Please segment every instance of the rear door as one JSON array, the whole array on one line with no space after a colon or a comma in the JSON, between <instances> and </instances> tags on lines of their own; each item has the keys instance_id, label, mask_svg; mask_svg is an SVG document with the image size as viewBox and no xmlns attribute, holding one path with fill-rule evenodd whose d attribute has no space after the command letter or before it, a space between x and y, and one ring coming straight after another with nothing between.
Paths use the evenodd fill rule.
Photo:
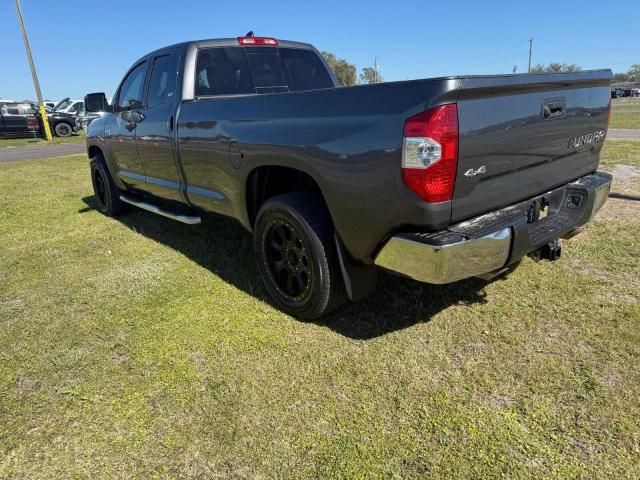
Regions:
<instances>
[{"instance_id":1,"label":"rear door","mask_svg":"<svg viewBox=\"0 0 640 480\"><path fill-rule=\"evenodd\" d=\"M176 49L169 49L161 52L150 59L150 72L147 84L145 100L143 107L137 110L139 117L136 128L136 140L138 153L146 175L146 189L154 195L172 200L182 200L180 191L181 182L175 159L174 136L177 89L179 55L180 51Z\"/></svg>"},{"instance_id":2,"label":"rear door","mask_svg":"<svg viewBox=\"0 0 640 480\"><path fill-rule=\"evenodd\" d=\"M611 71L592 71L566 74L523 75L461 78L462 88L458 101L459 139L458 168L452 208L452 221L458 221L527 199L590 173L596 170L607 127Z\"/></svg>"}]
</instances>

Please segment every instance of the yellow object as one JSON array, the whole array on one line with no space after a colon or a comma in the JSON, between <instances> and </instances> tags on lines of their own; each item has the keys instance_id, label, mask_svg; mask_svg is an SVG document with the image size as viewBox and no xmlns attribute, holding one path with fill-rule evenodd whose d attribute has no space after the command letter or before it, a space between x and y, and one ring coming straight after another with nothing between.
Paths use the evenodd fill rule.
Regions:
<instances>
[{"instance_id":1,"label":"yellow object","mask_svg":"<svg viewBox=\"0 0 640 480\"><path fill-rule=\"evenodd\" d=\"M47 117L46 111L44 106L42 103L40 106L40 113L47 141L52 141L52 135Z\"/></svg>"}]
</instances>

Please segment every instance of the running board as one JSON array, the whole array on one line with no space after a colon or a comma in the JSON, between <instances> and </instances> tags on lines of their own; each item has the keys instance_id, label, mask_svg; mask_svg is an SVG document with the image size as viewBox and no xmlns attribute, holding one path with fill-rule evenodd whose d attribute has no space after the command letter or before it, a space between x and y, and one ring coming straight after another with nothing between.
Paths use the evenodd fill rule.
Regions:
<instances>
[{"instance_id":1,"label":"running board","mask_svg":"<svg viewBox=\"0 0 640 480\"><path fill-rule=\"evenodd\" d=\"M129 198L121 194L120 199L121 200L126 203L142 209L183 223L192 225L201 223L201 219L200 216L193 216L177 214L164 210L155 205L140 201Z\"/></svg>"}]
</instances>

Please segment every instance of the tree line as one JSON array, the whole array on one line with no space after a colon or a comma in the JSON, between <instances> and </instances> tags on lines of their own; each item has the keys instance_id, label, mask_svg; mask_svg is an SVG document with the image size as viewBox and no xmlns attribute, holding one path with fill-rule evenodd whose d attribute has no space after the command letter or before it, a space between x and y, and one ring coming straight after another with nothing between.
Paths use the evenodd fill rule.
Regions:
<instances>
[{"instance_id":1,"label":"tree line","mask_svg":"<svg viewBox=\"0 0 640 480\"><path fill-rule=\"evenodd\" d=\"M334 72L340 84L344 86L350 86L358 84L365 84L382 83L384 80L380 73L373 68L369 67L366 67L362 69L360 74L358 76L356 66L348 62L347 60L338 58L333 54L329 52L323 51L322 54L325 59Z\"/></svg>"},{"instance_id":2,"label":"tree line","mask_svg":"<svg viewBox=\"0 0 640 480\"><path fill-rule=\"evenodd\" d=\"M358 76L356 66L344 59L338 58L332 53L324 51L322 54L335 73L341 85L346 86L350 86L358 84L367 84L380 83L384 81L380 73L373 68L369 67L363 68ZM537 64L530 69L532 73L578 72L582 70L581 65L555 62L547 64ZM623 72L615 73L612 82L640 82L640 64L633 64L626 73Z\"/></svg>"},{"instance_id":3,"label":"tree line","mask_svg":"<svg viewBox=\"0 0 640 480\"><path fill-rule=\"evenodd\" d=\"M541 64L532 67L531 71L535 73L550 72L566 72L581 71L582 69L579 65L562 63L551 63L547 65ZM615 82L636 82L640 83L640 64L633 64L627 72L619 72L614 74L612 81Z\"/></svg>"}]
</instances>

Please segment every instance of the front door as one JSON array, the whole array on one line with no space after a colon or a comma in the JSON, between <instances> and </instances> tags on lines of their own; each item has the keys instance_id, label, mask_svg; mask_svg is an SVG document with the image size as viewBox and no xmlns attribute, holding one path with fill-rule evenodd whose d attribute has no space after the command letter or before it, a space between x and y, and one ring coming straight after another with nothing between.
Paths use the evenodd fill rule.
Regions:
<instances>
[{"instance_id":1,"label":"front door","mask_svg":"<svg viewBox=\"0 0 640 480\"><path fill-rule=\"evenodd\" d=\"M168 49L157 54L150 61L151 70L147 84L144 107L137 110L138 120L136 131L137 148L146 176L146 190L159 197L171 200L181 201L182 197L180 192L181 182L175 159L174 133L179 53L179 49Z\"/></svg>"},{"instance_id":2,"label":"front door","mask_svg":"<svg viewBox=\"0 0 640 480\"><path fill-rule=\"evenodd\" d=\"M143 105L143 94L148 62L144 61L137 65L128 73L119 89L114 107L114 114L105 126L105 137L109 146L108 151L110 165L114 166L118 175L124 183L137 188L144 188L145 182L145 173L137 151L136 140L136 134L137 122L135 122L135 111Z\"/></svg>"}]
</instances>

